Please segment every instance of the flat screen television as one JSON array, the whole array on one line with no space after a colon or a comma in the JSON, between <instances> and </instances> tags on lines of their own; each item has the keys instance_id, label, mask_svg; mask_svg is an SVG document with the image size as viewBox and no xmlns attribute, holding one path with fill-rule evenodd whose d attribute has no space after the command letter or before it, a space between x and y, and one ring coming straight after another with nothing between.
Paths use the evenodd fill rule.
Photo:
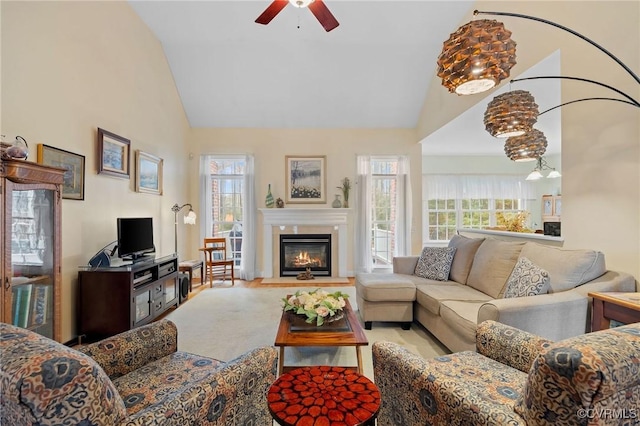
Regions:
<instances>
[{"instance_id":1,"label":"flat screen television","mask_svg":"<svg viewBox=\"0 0 640 426\"><path fill-rule=\"evenodd\" d=\"M153 223L152 218L117 218L117 235L118 253L119 257L124 259L139 260L145 256L145 254L155 252L153 237Z\"/></svg>"}]
</instances>

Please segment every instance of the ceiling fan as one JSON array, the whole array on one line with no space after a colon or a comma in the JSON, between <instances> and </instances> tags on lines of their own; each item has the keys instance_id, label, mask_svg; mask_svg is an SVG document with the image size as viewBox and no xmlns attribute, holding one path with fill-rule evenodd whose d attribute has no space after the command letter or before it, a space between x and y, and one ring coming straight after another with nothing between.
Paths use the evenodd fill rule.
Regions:
<instances>
[{"instance_id":1,"label":"ceiling fan","mask_svg":"<svg viewBox=\"0 0 640 426\"><path fill-rule=\"evenodd\" d=\"M257 18L255 22L261 24L266 25L289 3L298 8L303 8L308 7L323 27L328 32L336 28L339 24L322 0L274 0L261 15Z\"/></svg>"}]
</instances>

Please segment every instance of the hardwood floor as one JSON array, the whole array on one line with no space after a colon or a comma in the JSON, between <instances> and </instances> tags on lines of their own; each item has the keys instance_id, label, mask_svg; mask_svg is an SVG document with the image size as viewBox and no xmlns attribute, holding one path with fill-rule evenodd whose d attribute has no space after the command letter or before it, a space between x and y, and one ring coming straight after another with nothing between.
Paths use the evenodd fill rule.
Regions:
<instances>
[{"instance_id":1,"label":"hardwood floor","mask_svg":"<svg viewBox=\"0 0 640 426\"><path fill-rule=\"evenodd\" d=\"M267 286L270 288L283 287L290 287L293 285L289 283L275 284L262 284L262 278L256 278L255 280L249 281L239 279L235 279L235 283L234 287L251 288L259 288ZM192 284L193 291L189 294L194 295L205 288L209 288L208 281L201 285L199 277L194 277L193 286ZM324 283L316 285L319 287L338 287L351 286L355 285L355 278L350 276L348 284L342 283ZM230 281L226 281L222 284L221 280L213 283L213 287L231 287ZM299 286L304 287L313 287L314 285L313 280L305 281L301 280Z\"/></svg>"}]
</instances>

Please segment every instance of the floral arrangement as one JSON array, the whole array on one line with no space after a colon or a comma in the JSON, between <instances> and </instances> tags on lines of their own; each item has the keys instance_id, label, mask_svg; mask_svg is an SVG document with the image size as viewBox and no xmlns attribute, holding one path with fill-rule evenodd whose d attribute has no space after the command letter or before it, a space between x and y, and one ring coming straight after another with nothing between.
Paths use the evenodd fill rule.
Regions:
<instances>
[{"instance_id":1,"label":"floral arrangement","mask_svg":"<svg viewBox=\"0 0 640 426\"><path fill-rule=\"evenodd\" d=\"M341 186L336 187L342 191L344 200L343 206L348 209L349 193L351 189L351 183L348 177L346 177L341 180Z\"/></svg>"},{"instance_id":2,"label":"floral arrangement","mask_svg":"<svg viewBox=\"0 0 640 426\"><path fill-rule=\"evenodd\" d=\"M321 326L337 314L340 314L346 304L345 300L349 296L339 291L332 293L319 289L313 291L298 291L292 296L283 298L284 306L284 311L293 311L295 314L307 316L306 322L311 323L316 322L317 326Z\"/></svg>"},{"instance_id":3,"label":"floral arrangement","mask_svg":"<svg viewBox=\"0 0 640 426\"><path fill-rule=\"evenodd\" d=\"M518 211L516 212L496 212L496 219L498 227L504 227L507 231L516 232L530 233L534 231L527 228L526 224L528 220L529 216L529 211Z\"/></svg>"}]
</instances>

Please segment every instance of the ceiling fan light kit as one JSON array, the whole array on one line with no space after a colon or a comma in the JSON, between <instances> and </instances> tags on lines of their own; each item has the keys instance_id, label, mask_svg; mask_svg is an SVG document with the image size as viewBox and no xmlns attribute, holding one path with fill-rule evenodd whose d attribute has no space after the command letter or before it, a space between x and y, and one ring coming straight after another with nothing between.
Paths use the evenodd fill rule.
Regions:
<instances>
[{"instance_id":1,"label":"ceiling fan light kit","mask_svg":"<svg viewBox=\"0 0 640 426\"><path fill-rule=\"evenodd\" d=\"M507 30L502 23L495 20L476 20L468 23L450 35L449 39L443 43L443 49L437 61L438 68L437 75L442 79L442 83L450 92L465 95L480 93L489 90L505 79L509 77L511 68L516 64L516 42L511 39L511 31Z\"/></svg>"},{"instance_id":2,"label":"ceiling fan light kit","mask_svg":"<svg viewBox=\"0 0 640 426\"><path fill-rule=\"evenodd\" d=\"M304 8L308 6L310 6L308 5L314 1L315 0L288 0L291 5L298 8Z\"/></svg>"},{"instance_id":3,"label":"ceiling fan light kit","mask_svg":"<svg viewBox=\"0 0 640 426\"><path fill-rule=\"evenodd\" d=\"M502 138L507 137L521 136L531 130L536 121L539 114L538 106L530 92L522 90L515 90L496 96L487 106L484 116L484 122L486 130L493 136Z\"/></svg>"},{"instance_id":4,"label":"ceiling fan light kit","mask_svg":"<svg viewBox=\"0 0 640 426\"><path fill-rule=\"evenodd\" d=\"M269 24L280 11L289 4L297 8L308 8L327 32L332 30L339 26L339 23L322 0L274 0L254 22L265 25Z\"/></svg>"}]
</instances>

